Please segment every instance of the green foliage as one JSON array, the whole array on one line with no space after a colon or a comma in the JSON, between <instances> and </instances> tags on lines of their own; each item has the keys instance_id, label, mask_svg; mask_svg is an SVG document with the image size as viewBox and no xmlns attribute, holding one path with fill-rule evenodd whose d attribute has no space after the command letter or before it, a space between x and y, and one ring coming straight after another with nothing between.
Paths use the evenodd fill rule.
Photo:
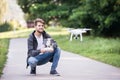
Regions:
<instances>
[{"instance_id":1,"label":"green foliage","mask_svg":"<svg viewBox=\"0 0 120 80\"><path fill-rule=\"evenodd\" d=\"M117 23L120 21L120 19L119 21L120 15L117 14L120 14L120 3L119 5L117 1L119 0L84 0L86 1L82 1L82 6L80 6L72 11L75 12L71 15L70 15L69 19L72 21L78 21L80 22L76 24L80 25L78 27L82 26L87 27L89 27L93 29L92 31L94 35L106 35L102 33L104 29L110 28L112 26L113 28L113 25L115 29L116 26L112 24Z\"/></svg>"},{"instance_id":2,"label":"green foliage","mask_svg":"<svg viewBox=\"0 0 120 80\"><path fill-rule=\"evenodd\" d=\"M4 23L0 25L0 32L9 31L13 29L13 27L8 23Z\"/></svg>"},{"instance_id":3,"label":"green foliage","mask_svg":"<svg viewBox=\"0 0 120 80\"><path fill-rule=\"evenodd\" d=\"M120 0L67 0L69 1L63 0L29 0L18 0L22 8L23 6L23 10L27 10L28 11L24 11L29 13L29 18L27 19L32 19L32 20L38 17L43 18L47 23L47 24L52 20L57 19L58 22L62 25L66 27L79 28L92 28L92 34L95 35L105 35L110 33L111 31L111 27L112 29L114 28L113 34L109 35L110 36L118 35L120 34L120 28L119 28L118 27L120 20ZM118 30L116 29L119 29L119 32Z\"/></svg>"},{"instance_id":4,"label":"green foliage","mask_svg":"<svg viewBox=\"0 0 120 80\"><path fill-rule=\"evenodd\" d=\"M18 0L18 3L21 7L25 13L30 13L29 9L33 4L37 3L41 3L42 0ZM46 1L47 3L47 0Z\"/></svg>"},{"instance_id":5,"label":"green foliage","mask_svg":"<svg viewBox=\"0 0 120 80\"><path fill-rule=\"evenodd\" d=\"M21 6L23 8L23 11L26 13L29 13L29 18L27 19L32 19L32 20L36 18L37 17L43 18L46 22L47 20L47 24L50 20L58 19L57 20L61 21L61 25L63 21L60 20L66 20L72 12L72 8L73 9L79 5L80 3L80 1L78 0L73 0L75 1L71 0L67 1L63 0L44 0L46 1L42 0L32 0L34 1L28 0L18 0L18 2ZM24 11L24 10L28 10L26 11Z\"/></svg>"},{"instance_id":6,"label":"green foliage","mask_svg":"<svg viewBox=\"0 0 120 80\"><path fill-rule=\"evenodd\" d=\"M8 39L0 39L0 76L2 73L2 71L4 67L5 61L6 63L7 53L8 49L9 41Z\"/></svg>"},{"instance_id":7,"label":"green foliage","mask_svg":"<svg viewBox=\"0 0 120 80\"><path fill-rule=\"evenodd\" d=\"M55 14L54 10L53 12L50 11L56 7L55 5L48 5L45 3L43 4L33 4L32 7L30 7L31 16L33 16L29 18L32 19L36 19L34 18L39 17L45 19L46 21L52 16L50 15L55 15Z\"/></svg>"},{"instance_id":8,"label":"green foliage","mask_svg":"<svg viewBox=\"0 0 120 80\"><path fill-rule=\"evenodd\" d=\"M32 8L31 6L30 8L31 16L33 16L29 18L31 19L35 19L37 17L43 18L43 19L47 21L45 22L48 22L53 19L58 18L56 19L64 18L68 16L68 10L67 12L68 8L67 5L58 6L54 4L49 4L43 3L45 4L33 4Z\"/></svg>"}]
</instances>

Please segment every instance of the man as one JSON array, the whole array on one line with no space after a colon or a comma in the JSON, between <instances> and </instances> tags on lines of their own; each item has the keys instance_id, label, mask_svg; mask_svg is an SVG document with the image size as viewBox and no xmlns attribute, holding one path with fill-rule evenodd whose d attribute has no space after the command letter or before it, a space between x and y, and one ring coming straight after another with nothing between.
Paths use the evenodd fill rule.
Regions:
<instances>
[{"instance_id":1,"label":"man","mask_svg":"<svg viewBox=\"0 0 120 80\"><path fill-rule=\"evenodd\" d=\"M50 61L51 63L52 61L52 64L50 72L51 75L55 75L59 76L59 74L56 70L60 56L60 49L58 47L56 42L52 39L50 35L46 33L44 29L45 25L45 23L42 19L38 18L37 18L34 23L35 27L35 29L30 35L28 39L28 53L27 62L29 66L30 64L31 69L30 74L36 74L36 66L38 65L42 65ZM49 37L51 40L51 42L53 47L51 48L46 48L45 42Z\"/></svg>"}]
</instances>

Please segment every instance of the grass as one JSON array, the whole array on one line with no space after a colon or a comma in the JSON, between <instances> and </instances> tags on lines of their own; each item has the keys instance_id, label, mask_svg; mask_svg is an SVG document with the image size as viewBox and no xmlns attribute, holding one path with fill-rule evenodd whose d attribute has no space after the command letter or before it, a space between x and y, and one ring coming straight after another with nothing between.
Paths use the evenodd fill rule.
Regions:
<instances>
[{"instance_id":1,"label":"grass","mask_svg":"<svg viewBox=\"0 0 120 80\"><path fill-rule=\"evenodd\" d=\"M6 61L7 57L6 55L8 51L9 39L0 39L0 76L2 73L2 71L4 67L4 65Z\"/></svg>"},{"instance_id":2,"label":"grass","mask_svg":"<svg viewBox=\"0 0 120 80\"><path fill-rule=\"evenodd\" d=\"M57 41L58 45L64 50L78 54L84 56L100 61L105 63L110 64L117 67L120 67L120 38L115 38L117 39L111 38L94 37L90 36L83 36L83 42L79 42L81 41L79 40L72 39L74 40L70 42L69 39L70 35L69 34L66 30L67 29L61 28L48 28L45 30L47 30L49 34L51 34L53 38ZM14 32L13 31L5 32L0 33L0 74L1 76L2 72L7 57L6 56L8 50L9 40L11 38L17 38L24 37L28 37L28 35L34 30L32 29L23 29L25 30L21 30Z\"/></svg>"},{"instance_id":3,"label":"grass","mask_svg":"<svg viewBox=\"0 0 120 80\"><path fill-rule=\"evenodd\" d=\"M15 38L28 37L28 36L32 31L34 29L30 28L32 29L25 29L14 31L2 32L0 34L0 39L7 38Z\"/></svg>"},{"instance_id":4,"label":"grass","mask_svg":"<svg viewBox=\"0 0 120 80\"><path fill-rule=\"evenodd\" d=\"M84 56L100 61L105 63L110 64L117 67L120 67L120 44L119 46L120 42L120 38L115 39L109 38L110 39L106 38L97 37L85 36L83 38L83 42L81 42L78 40L73 39L73 41L69 41L69 36L67 35L60 35L58 36L53 36L54 38L58 43L60 47L64 50L79 54L83 56Z\"/></svg>"}]
</instances>

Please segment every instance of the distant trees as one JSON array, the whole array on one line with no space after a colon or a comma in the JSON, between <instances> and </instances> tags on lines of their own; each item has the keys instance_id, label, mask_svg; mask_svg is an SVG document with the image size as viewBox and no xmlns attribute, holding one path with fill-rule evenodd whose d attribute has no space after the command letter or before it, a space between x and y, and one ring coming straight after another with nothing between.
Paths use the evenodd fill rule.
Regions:
<instances>
[{"instance_id":1,"label":"distant trees","mask_svg":"<svg viewBox=\"0 0 120 80\"><path fill-rule=\"evenodd\" d=\"M6 11L7 7L7 5L6 0L1 0L0 3L0 24L3 20L3 17Z\"/></svg>"},{"instance_id":2,"label":"distant trees","mask_svg":"<svg viewBox=\"0 0 120 80\"><path fill-rule=\"evenodd\" d=\"M47 22L52 19L56 19L56 17L59 21L63 22L66 21L68 18L72 13L72 9L73 9L79 6L80 4L79 5L80 1L78 0L71 0L67 1L63 0L18 0L18 2L21 6L21 7L25 13L29 14L30 18L29 16L28 19L33 19L37 17L39 17L44 18ZM63 19L64 21L62 21Z\"/></svg>"},{"instance_id":3,"label":"distant trees","mask_svg":"<svg viewBox=\"0 0 120 80\"><path fill-rule=\"evenodd\" d=\"M29 14L28 20L29 19L35 19L36 17L40 17L46 20L47 23L52 20L56 19L59 23L65 27L80 28L84 28L85 27L94 29L92 31L93 35L99 35L116 36L120 36L120 4L120 0L18 0L18 1L25 13Z\"/></svg>"},{"instance_id":4,"label":"distant trees","mask_svg":"<svg viewBox=\"0 0 120 80\"><path fill-rule=\"evenodd\" d=\"M7 8L7 4L6 0L1 0L0 3L0 32L11 30L12 27L11 26L9 23L3 23L4 21L3 16L4 18Z\"/></svg>"},{"instance_id":5,"label":"distant trees","mask_svg":"<svg viewBox=\"0 0 120 80\"><path fill-rule=\"evenodd\" d=\"M77 23L79 23L78 25L82 27L89 27L93 29L93 33L96 35L104 34L108 35L106 34L111 34L110 29L113 28L114 28L115 32L118 30L118 25L120 25L120 0L84 0L83 2L82 0L82 5L77 8L73 10L73 14L71 16L70 14L69 20L80 21ZM120 32L120 28L119 26L119 30Z\"/></svg>"}]
</instances>

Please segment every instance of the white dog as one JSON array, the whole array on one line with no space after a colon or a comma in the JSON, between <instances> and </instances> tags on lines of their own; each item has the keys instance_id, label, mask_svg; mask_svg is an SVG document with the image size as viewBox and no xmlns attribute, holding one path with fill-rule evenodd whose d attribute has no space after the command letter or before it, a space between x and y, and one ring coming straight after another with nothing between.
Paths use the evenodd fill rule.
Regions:
<instances>
[{"instance_id":1,"label":"white dog","mask_svg":"<svg viewBox=\"0 0 120 80\"><path fill-rule=\"evenodd\" d=\"M48 51L53 51L53 49L52 38L46 38L48 39L44 39L45 50L46 49Z\"/></svg>"}]
</instances>

